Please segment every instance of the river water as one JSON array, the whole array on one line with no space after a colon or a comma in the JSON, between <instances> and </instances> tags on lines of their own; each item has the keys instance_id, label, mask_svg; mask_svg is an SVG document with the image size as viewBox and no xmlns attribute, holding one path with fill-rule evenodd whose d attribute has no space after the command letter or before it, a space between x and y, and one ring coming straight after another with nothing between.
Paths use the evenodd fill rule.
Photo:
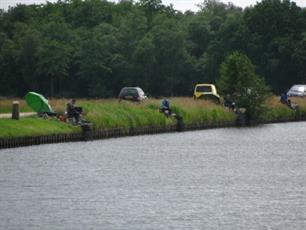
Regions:
<instances>
[{"instance_id":1,"label":"river water","mask_svg":"<svg viewBox=\"0 0 306 230\"><path fill-rule=\"evenodd\" d=\"M77 229L81 230L92 229L209 229L240 229L277 230L306 229L306 122L275 124L249 128L230 128L178 133L120 138L98 141L47 145L10 149L0 151L0 230L14 229Z\"/></svg>"}]
</instances>

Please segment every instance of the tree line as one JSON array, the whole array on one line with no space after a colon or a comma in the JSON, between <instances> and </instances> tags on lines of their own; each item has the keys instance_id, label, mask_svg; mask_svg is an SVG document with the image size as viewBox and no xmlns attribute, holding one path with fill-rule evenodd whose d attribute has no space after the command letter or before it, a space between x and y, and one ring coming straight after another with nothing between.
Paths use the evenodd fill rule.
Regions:
<instances>
[{"instance_id":1,"label":"tree line","mask_svg":"<svg viewBox=\"0 0 306 230\"><path fill-rule=\"evenodd\" d=\"M159 0L122 0L117 3L109 2L105 0L60 0L55 3L47 3L43 5L19 5L10 8L6 11L0 10L0 96L13 96L22 97L29 91L39 92L49 97L115 97L123 86L141 86L150 96L179 96L192 95L194 84L200 82L216 83L220 77L220 66L231 53L238 52L249 58L254 65L256 74L263 77L274 93L279 93L298 83L306 83L306 9L298 7L292 0L263 0L254 6L243 9L230 3L225 4L215 0L205 0L200 4L197 12L187 11L183 13L174 9L172 5L166 6Z\"/></svg>"}]
</instances>

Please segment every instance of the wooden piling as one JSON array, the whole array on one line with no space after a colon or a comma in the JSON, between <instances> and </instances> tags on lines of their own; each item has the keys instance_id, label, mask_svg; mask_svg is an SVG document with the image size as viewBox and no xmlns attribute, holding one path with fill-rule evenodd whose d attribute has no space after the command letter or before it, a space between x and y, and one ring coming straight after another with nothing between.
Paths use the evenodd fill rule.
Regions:
<instances>
[{"instance_id":1,"label":"wooden piling","mask_svg":"<svg viewBox=\"0 0 306 230\"><path fill-rule=\"evenodd\" d=\"M84 124L81 126L82 130L83 140L88 141L88 140L92 140L93 138L92 125L91 123L87 123L85 124Z\"/></svg>"},{"instance_id":2,"label":"wooden piling","mask_svg":"<svg viewBox=\"0 0 306 230\"><path fill-rule=\"evenodd\" d=\"M19 105L19 101L13 101L12 108L12 119L19 120L20 116Z\"/></svg>"}]
</instances>

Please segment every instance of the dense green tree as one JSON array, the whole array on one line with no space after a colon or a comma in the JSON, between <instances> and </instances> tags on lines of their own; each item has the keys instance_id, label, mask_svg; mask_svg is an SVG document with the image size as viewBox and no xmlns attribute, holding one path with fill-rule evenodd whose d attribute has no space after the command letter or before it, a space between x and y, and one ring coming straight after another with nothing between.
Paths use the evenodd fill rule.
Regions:
<instances>
[{"instance_id":1,"label":"dense green tree","mask_svg":"<svg viewBox=\"0 0 306 230\"><path fill-rule=\"evenodd\" d=\"M47 94L51 97L55 96L55 93L58 93L59 89L61 86L62 78L68 75L68 70L71 57L71 51L70 47L56 40L44 39L37 53L38 60L37 65L37 72L45 77L39 80L43 82L49 81L50 85L50 90Z\"/></svg>"},{"instance_id":2,"label":"dense green tree","mask_svg":"<svg viewBox=\"0 0 306 230\"><path fill-rule=\"evenodd\" d=\"M24 27L24 31L20 29L18 34L17 32L14 37L16 42L16 45L18 49L17 54L17 62L20 69L20 74L19 78L23 80L24 84L20 87L22 94L22 96L25 95L28 90L35 90L39 89L39 82L35 79L37 79L36 72L36 65L38 61L37 55L40 45L40 36L39 32L30 28Z\"/></svg>"},{"instance_id":3,"label":"dense green tree","mask_svg":"<svg viewBox=\"0 0 306 230\"><path fill-rule=\"evenodd\" d=\"M88 95L97 97L110 96L111 92L111 85L108 84L111 83L111 77L112 73L111 64L112 57L115 52L118 45L117 39L114 35L115 28L108 24L102 24L97 26L91 34L88 34L88 37L82 42L80 51L78 55L79 55L80 70L79 75L85 85L82 85L83 89L83 95Z\"/></svg>"},{"instance_id":4,"label":"dense green tree","mask_svg":"<svg viewBox=\"0 0 306 230\"><path fill-rule=\"evenodd\" d=\"M219 89L222 94L230 97L236 102L237 106L241 108L245 108L247 116L251 119L256 119L260 114L262 108L266 99L269 94L269 89L265 84L264 79L257 76L255 72L255 68L250 59L245 55L238 52L234 52L225 59L220 68L220 73L221 77L218 81L218 85Z\"/></svg>"},{"instance_id":5,"label":"dense green tree","mask_svg":"<svg viewBox=\"0 0 306 230\"><path fill-rule=\"evenodd\" d=\"M303 33L303 38L298 42L297 43L294 51L293 52L293 57L294 67L296 71L296 77L291 80L297 80L297 82L299 82L303 84L306 84L306 64L305 66L306 60L306 32Z\"/></svg>"},{"instance_id":6,"label":"dense green tree","mask_svg":"<svg viewBox=\"0 0 306 230\"><path fill-rule=\"evenodd\" d=\"M248 52L248 54L255 62L258 67L261 74L264 75L270 86L278 92L285 90L293 84L298 82L297 73L296 63L294 61L294 51L297 50L297 46L302 38L302 34L305 30L306 26L305 22L302 18L302 8L297 7L295 3L288 0L263 0L253 8L247 9L244 16L246 24L254 37L258 38L251 44L256 46L258 49L252 49L252 52Z\"/></svg>"},{"instance_id":7,"label":"dense green tree","mask_svg":"<svg viewBox=\"0 0 306 230\"><path fill-rule=\"evenodd\" d=\"M291 0L261 0L253 7L242 9L229 3L225 4L217 0L204 0L199 6L198 12L181 12L174 10L172 6L164 6L161 0L121 0L116 3L105 0L60 0L54 4L50 2L40 5L24 5L20 4L5 11L0 10L0 96L23 96L28 90L34 90L50 96L89 97L116 97L121 87L139 85L151 96L170 95L191 95L194 84L200 82L215 83L220 77L219 67L226 57L234 51L245 53L255 65L255 73L262 76L275 93L286 90L293 84L306 82L305 68L306 46L306 10L299 7Z\"/></svg>"},{"instance_id":8,"label":"dense green tree","mask_svg":"<svg viewBox=\"0 0 306 230\"><path fill-rule=\"evenodd\" d=\"M158 92L164 95L175 95L179 92L175 92L175 85L180 82L181 73L184 62L187 54L185 47L185 35L180 29L174 19L167 19L165 15L157 15L152 23L153 26L150 32L150 36L152 37L152 41L155 48L154 51L155 57L157 61L157 66L155 66L156 70L151 83L152 87L152 93L158 95Z\"/></svg>"},{"instance_id":9,"label":"dense green tree","mask_svg":"<svg viewBox=\"0 0 306 230\"><path fill-rule=\"evenodd\" d=\"M164 6L162 4L162 0L140 0L140 5L147 9L147 10L152 11L157 11L163 8Z\"/></svg>"},{"instance_id":10,"label":"dense green tree","mask_svg":"<svg viewBox=\"0 0 306 230\"><path fill-rule=\"evenodd\" d=\"M0 38L2 40L0 44L0 52L1 50L0 59L0 91L2 95L17 96L23 96L22 94L22 90L23 80L20 76L20 70L19 68L17 58L18 60L18 50L16 44L10 39L2 35Z\"/></svg>"},{"instance_id":11,"label":"dense green tree","mask_svg":"<svg viewBox=\"0 0 306 230\"><path fill-rule=\"evenodd\" d=\"M135 74L139 76L141 76L136 84L142 86L145 91L149 91L150 87L150 86L154 81L154 76L156 76L157 72L157 61L154 51L155 53L155 45L154 45L152 36L148 34L147 36L146 36L138 42L137 47L135 50L134 55L134 62L137 63L135 67Z\"/></svg>"}]
</instances>

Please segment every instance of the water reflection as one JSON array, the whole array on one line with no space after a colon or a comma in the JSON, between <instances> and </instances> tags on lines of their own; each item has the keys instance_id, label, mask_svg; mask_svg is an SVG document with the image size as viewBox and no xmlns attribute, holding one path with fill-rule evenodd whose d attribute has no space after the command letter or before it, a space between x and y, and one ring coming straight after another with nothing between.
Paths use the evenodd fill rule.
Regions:
<instances>
[{"instance_id":1,"label":"water reflection","mask_svg":"<svg viewBox=\"0 0 306 230\"><path fill-rule=\"evenodd\" d=\"M277 124L241 129L232 128L170 134L131 137L99 141L48 145L4 150L0 150L0 229L216 229L305 229L306 223L306 155L306 123L295 123Z\"/></svg>"}]
</instances>

